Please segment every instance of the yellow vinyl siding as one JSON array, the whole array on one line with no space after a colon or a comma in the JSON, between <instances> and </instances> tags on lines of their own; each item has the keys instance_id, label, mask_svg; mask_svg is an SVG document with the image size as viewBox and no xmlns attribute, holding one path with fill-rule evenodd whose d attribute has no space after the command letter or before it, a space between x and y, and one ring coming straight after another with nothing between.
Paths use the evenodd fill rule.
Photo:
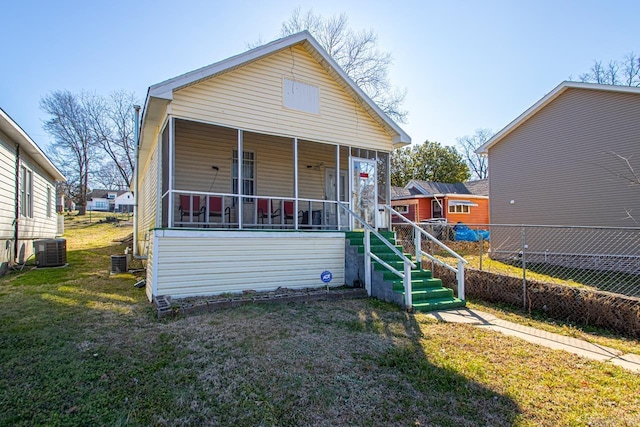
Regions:
<instances>
[{"instance_id":1,"label":"yellow vinyl siding","mask_svg":"<svg viewBox=\"0 0 640 427\"><path fill-rule=\"evenodd\" d=\"M225 193L232 193L231 179L233 150L237 150L237 131L233 129L176 119L175 185L175 189L187 192L191 191ZM290 198L294 197L293 146L293 139L253 133L243 132L243 149L255 153L256 169L256 195ZM303 198L324 199L326 195L325 182L325 168L335 168L335 145L298 141L299 175L299 196ZM348 152L344 147L341 151L341 169L346 171L348 167ZM174 209L177 209L179 202L176 198ZM217 175L212 166L218 166Z\"/></svg>"},{"instance_id":2,"label":"yellow vinyl siding","mask_svg":"<svg viewBox=\"0 0 640 427\"><path fill-rule=\"evenodd\" d=\"M392 137L365 112L329 75L303 47L296 46L274 54L240 68L176 91L171 104L173 114L178 117L189 118L264 133L286 136L294 136L315 141L336 143L383 151L392 151ZM283 78L290 79L319 87L320 95L320 114L307 113L285 108L283 104Z\"/></svg>"},{"instance_id":3,"label":"yellow vinyl siding","mask_svg":"<svg viewBox=\"0 0 640 427\"><path fill-rule=\"evenodd\" d=\"M333 273L332 287L344 285L344 235L337 233L286 233L240 232L230 236L228 232L197 233L175 232L157 230L154 237L157 241L156 268L157 275L153 277L158 295L168 295L174 297L200 296L248 290L269 291L281 287L296 289L326 286L319 277L326 269Z\"/></svg>"},{"instance_id":4,"label":"yellow vinyl siding","mask_svg":"<svg viewBox=\"0 0 640 427\"><path fill-rule=\"evenodd\" d=\"M138 201L139 205L138 213L139 215L138 232L138 238L141 243L149 229L156 227L157 192L159 187L158 176L158 166L159 144L156 143L153 148L146 163L146 167L141 176L142 178L139 184L140 193Z\"/></svg>"}]
</instances>

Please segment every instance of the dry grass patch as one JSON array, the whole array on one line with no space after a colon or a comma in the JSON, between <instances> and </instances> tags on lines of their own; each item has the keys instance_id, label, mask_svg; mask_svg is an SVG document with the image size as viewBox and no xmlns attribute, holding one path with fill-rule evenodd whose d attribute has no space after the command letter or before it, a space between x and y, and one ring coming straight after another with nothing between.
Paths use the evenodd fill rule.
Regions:
<instances>
[{"instance_id":1,"label":"dry grass patch","mask_svg":"<svg viewBox=\"0 0 640 427\"><path fill-rule=\"evenodd\" d=\"M463 325L438 323L422 315L408 315L394 306L371 300L351 300L273 305L249 305L196 316L157 321L143 291L132 286L138 278L128 275L109 276L109 255L123 251L123 246L111 245L112 235L123 236L131 230L107 224L85 224L69 230L69 268L27 271L0 279L0 425L253 425L276 426L393 425L473 426L478 425L639 425L640 376L609 365L542 348L500 334Z\"/></svg>"}]
</instances>

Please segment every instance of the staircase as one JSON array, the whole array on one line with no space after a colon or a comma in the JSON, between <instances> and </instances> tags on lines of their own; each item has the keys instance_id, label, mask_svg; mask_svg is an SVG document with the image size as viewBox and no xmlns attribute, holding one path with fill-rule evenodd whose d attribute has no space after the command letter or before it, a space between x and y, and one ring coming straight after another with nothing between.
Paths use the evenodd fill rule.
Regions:
<instances>
[{"instance_id":1,"label":"staircase","mask_svg":"<svg viewBox=\"0 0 640 427\"><path fill-rule=\"evenodd\" d=\"M456 308L465 306L465 301L455 297L451 289L443 287L441 279L433 278L430 270L424 270L418 265L411 272L412 294L412 302L414 310L423 312ZM377 276L379 280L372 279L372 295L377 297L404 305L404 288L402 279L375 260L372 260L372 267L374 272L378 272ZM404 264L395 253L371 233L371 252L400 272L404 270ZM364 254L364 231L351 231L346 233L346 237L351 247L356 247L358 254ZM400 252L404 252L402 246L396 245L395 232L381 231L380 234L397 248ZM413 260L413 255L405 254L409 259ZM373 289L381 287L385 289Z\"/></svg>"}]
</instances>

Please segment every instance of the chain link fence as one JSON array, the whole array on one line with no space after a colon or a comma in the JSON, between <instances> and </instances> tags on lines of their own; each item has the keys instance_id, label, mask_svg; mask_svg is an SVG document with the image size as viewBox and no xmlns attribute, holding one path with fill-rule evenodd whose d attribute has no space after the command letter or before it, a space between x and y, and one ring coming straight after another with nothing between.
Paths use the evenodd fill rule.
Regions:
<instances>
[{"instance_id":1,"label":"chain link fence","mask_svg":"<svg viewBox=\"0 0 640 427\"><path fill-rule=\"evenodd\" d=\"M516 304L527 309L540 309L557 318L608 327L640 337L640 228L620 228L476 224L469 225L438 223L424 223L421 227L469 261L466 277L466 296L490 301ZM407 224L393 224L397 239L407 253L415 253L412 227ZM444 259L448 255L429 241L423 241L423 251ZM434 270L435 275L449 283L449 272L434 265L429 260L424 267Z\"/></svg>"}]
</instances>

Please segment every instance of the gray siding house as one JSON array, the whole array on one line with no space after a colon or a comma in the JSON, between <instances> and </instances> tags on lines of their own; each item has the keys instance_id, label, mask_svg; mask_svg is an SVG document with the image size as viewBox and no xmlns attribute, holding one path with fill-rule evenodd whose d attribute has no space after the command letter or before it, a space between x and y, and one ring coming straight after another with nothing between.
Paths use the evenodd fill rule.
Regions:
<instances>
[{"instance_id":1,"label":"gray siding house","mask_svg":"<svg viewBox=\"0 0 640 427\"><path fill-rule=\"evenodd\" d=\"M518 224L633 227L640 225L640 88L571 82L563 82L479 148L478 152L489 156L489 183L491 195L490 220L492 224Z\"/></svg>"},{"instance_id":2,"label":"gray siding house","mask_svg":"<svg viewBox=\"0 0 640 427\"><path fill-rule=\"evenodd\" d=\"M476 151L489 156L490 222L496 224L553 225L600 227L638 227L640 223L640 88L571 82L563 82L490 139ZM618 270L636 273L640 271L636 245L624 239L577 239L576 234L565 228L548 228L546 233L527 233L528 261L551 263L564 266ZM521 249L521 228L491 227L492 258L501 258L500 253L513 254ZM593 229L576 231L595 233Z\"/></svg>"}]
</instances>

